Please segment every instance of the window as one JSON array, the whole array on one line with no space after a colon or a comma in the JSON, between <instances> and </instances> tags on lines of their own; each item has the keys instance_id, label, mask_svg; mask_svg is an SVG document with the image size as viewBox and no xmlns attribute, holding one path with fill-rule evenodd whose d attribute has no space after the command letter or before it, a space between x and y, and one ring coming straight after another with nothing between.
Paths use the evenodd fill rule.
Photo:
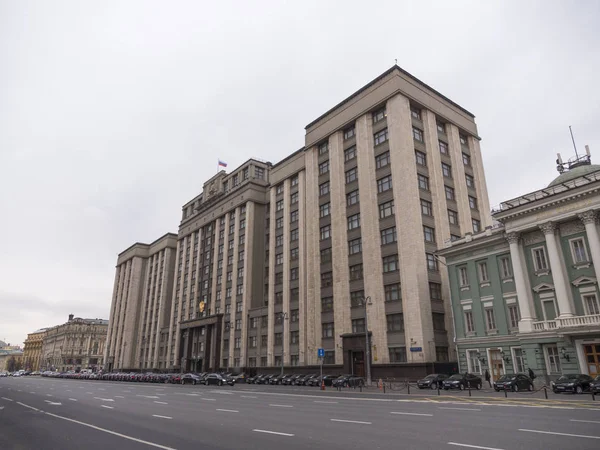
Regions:
<instances>
[{"instance_id":1,"label":"window","mask_svg":"<svg viewBox=\"0 0 600 450\"><path fill-rule=\"evenodd\" d=\"M327 351L326 349L325 354L323 360L323 364L335 364L335 351L331 350Z\"/></svg>"},{"instance_id":2,"label":"window","mask_svg":"<svg viewBox=\"0 0 600 450\"><path fill-rule=\"evenodd\" d=\"M276 247L284 245L283 244L283 235L278 235L277 237L276 235L275 243Z\"/></svg>"},{"instance_id":3,"label":"window","mask_svg":"<svg viewBox=\"0 0 600 450\"><path fill-rule=\"evenodd\" d=\"M232 238L228 243L228 250L232 250L234 247L234 241Z\"/></svg>"},{"instance_id":4,"label":"window","mask_svg":"<svg viewBox=\"0 0 600 450\"><path fill-rule=\"evenodd\" d=\"M236 173L233 177L232 183L234 187L238 185L238 182L239 178L237 174Z\"/></svg>"},{"instance_id":5,"label":"window","mask_svg":"<svg viewBox=\"0 0 600 450\"><path fill-rule=\"evenodd\" d=\"M468 145L467 137L465 135L461 134L459 134L459 138L461 145Z\"/></svg>"},{"instance_id":6,"label":"window","mask_svg":"<svg viewBox=\"0 0 600 450\"><path fill-rule=\"evenodd\" d=\"M389 190L392 189L392 179L391 175L390 175L377 180L378 193L381 193Z\"/></svg>"},{"instance_id":7,"label":"window","mask_svg":"<svg viewBox=\"0 0 600 450\"><path fill-rule=\"evenodd\" d=\"M386 202L379 205L379 213L380 219L383 219L390 216L394 214L394 204L393 200Z\"/></svg>"},{"instance_id":8,"label":"window","mask_svg":"<svg viewBox=\"0 0 600 450\"><path fill-rule=\"evenodd\" d=\"M350 280L358 280L363 279L363 264L358 264L349 267L349 276Z\"/></svg>"},{"instance_id":9,"label":"window","mask_svg":"<svg viewBox=\"0 0 600 450\"><path fill-rule=\"evenodd\" d=\"M376 169L379 169L389 165L391 161L390 160L390 153L391 152L387 151L375 157L376 165Z\"/></svg>"},{"instance_id":10,"label":"window","mask_svg":"<svg viewBox=\"0 0 600 450\"><path fill-rule=\"evenodd\" d=\"M479 353L478 350L467 350L466 355L467 355L467 359L468 371L472 373L476 373L480 374L482 373L481 368L481 364L477 355Z\"/></svg>"},{"instance_id":11,"label":"window","mask_svg":"<svg viewBox=\"0 0 600 450\"><path fill-rule=\"evenodd\" d=\"M240 229L245 229L246 225L246 221L245 219L241 219L239 223Z\"/></svg>"},{"instance_id":12,"label":"window","mask_svg":"<svg viewBox=\"0 0 600 450\"><path fill-rule=\"evenodd\" d=\"M246 251L243 250L239 251L238 256L238 261L243 261L245 257L245 252Z\"/></svg>"},{"instance_id":13,"label":"window","mask_svg":"<svg viewBox=\"0 0 600 450\"><path fill-rule=\"evenodd\" d=\"M386 111L385 107L382 108L372 113L373 123L376 123L386 118Z\"/></svg>"},{"instance_id":14,"label":"window","mask_svg":"<svg viewBox=\"0 0 600 450\"><path fill-rule=\"evenodd\" d=\"M291 204L295 204L298 203L299 195L299 193L297 192L295 192L291 194L290 199Z\"/></svg>"},{"instance_id":15,"label":"window","mask_svg":"<svg viewBox=\"0 0 600 450\"><path fill-rule=\"evenodd\" d=\"M358 203L359 201L359 190L355 190L345 195L347 196L346 197L347 201L347 206L351 206Z\"/></svg>"},{"instance_id":16,"label":"window","mask_svg":"<svg viewBox=\"0 0 600 450\"><path fill-rule=\"evenodd\" d=\"M432 300L439 300L439 301L443 300L442 293L442 287L440 283L433 282L429 282L429 286L430 298Z\"/></svg>"},{"instance_id":17,"label":"window","mask_svg":"<svg viewBox=\"0 0 600 450\"><path fill-rule=\"evenodd\" d=\"M394 284L384 285L385 301L388 302L397 301L401 300L401 288L400 283L396 283Z\"/></svg>"},{"instance_id":18,"label":"window","mask_svg":"<svg viewBox=\"0 0 600 450\"><path fill-rule=\"evenodd\" d=\"M455 200L455 193L454 188L444 185L445 191L445 196L447 200Z\"/></svg>"},{"instance_id":19,"label":"window","mask_svg":"<svg viewBox=\"0 0 600 450\"><path fill-rule=\"evenodd\" d=\"M423 215L427 216L431 216L433 215L432 208L432 203L429 201L422 199L420 200L421 206L421 211Z\"/></svg>"},{"instance_id":20,"label":"window","mask_svg":"<svg viewBox=\"0 0 600 450\"><path fill-rule=\"evenodd\" d=\"M476 210L478 209L477 204L477 200L476 198L472 196L468 196L469 204L470 208L474 210Z\"/></svg>"},{"instance_id":21,"label":"window","mask_svg":"<svg viewBox=\"0 0 600 450\"><path fill-rule=\"evenodd\" d=\"M423 226L424 238L426 242L434 243L435 241L435 230L432 228L427 226Z\"/></svg>"},{"instance_id":22,"label":"window","mask_svg":"<svg viewBox=\"0 0 600 450\"><path fill-rule=\"evenodd\" d=\"M254 317L250 319L250 328L252 329L256 329L258 325L258 318L256 317Z\"/></svg>"},{"instance_id":23,"label":"window","mask_svg":"<svg viewBox=\"0 0 600 450\"><path fill-rule=\"evenodd\" d=\"M421 117L421 110L416 107L412 106L410 107L411 113L411 115L413 119L422 120Z\"/></svg>"},{"instance_id":24,"label":"window","mask_svg":"<svg viewBox=\"0 0 600 450\"><path fill-rule=\"evenodd\" d=\"M275 274L275 284L282 284L283 282L283 273L281 272Z\"/></svg>"},{"instance_id":25,"label":"window","mask_svg":"<svg viewBox=\"0 0 600 450\"><path fill-rule=\"evenodd\" d=\"M512 269L509 258L507 257L503 257L499 259L500 267L500 271L502 279L504 279L512 277Z\"/></svg>"},{"instance_id":26,"label":"window","mask_svg":"<svg viewBox=\"0 0 600 450\"><path fill-rule=\"evenodd\" d=\"M396 242L397 241L396 226L389 228L380 231L381 237L381 245L384 245Z\"/></svg>"},{"instance_id":27,"label":"window","mask_svg":"<svg viewBox=\"0 0 600 450\"><path fill-rule=\"evenodd\" d=\"M389 347L389 357L390 363L396 363L407 362L406 348L404 347Z\"/></svg>"},{"instance_id":28,"label":"window","mask_svg":"<svg viewBox=\"0 0 600 450\"><path fill-rule=\"evenodd\" d=\"M428 270L433 271L438 271L438 262L435 256L431 253L426 253L426 257Z\"/></svg>"},{"instance_id":29,"label":"window","mask_svg":"<svg viewBox=\"0 0 600 450\"><path fill-rule=\"evenodd\" d=\"M475 331L473 316L473 315L472 311L466 311L464 312L465 324L465 331L468 333L474 333Z\"/></svg>"},{"instance_id":30,"label":"window","mask_svg":"<svg viewBox=\"0 0 600 450\"><path fill-rule=\"evenodd\" d=\"M357 174L358 168L356 167L353 168L348 170L345 174L345 178L346 184L350 183L357 180Z\"/></svg>"},{"instance_id":31,"label":"window","mask_svg":"<svg viewBox=\"0 0 600 450\"><path fill-rule=\"evenodd\" d=\"M493 308L486 308L485 311L485 317L486 329L489 331L495 331L496 327L495 316Z\"/></svg>"},{"instance_id":32,"label":"window","mask_svg":"<svg viewBox=\"0 0 600 450\"><path fill-rule=\"evenodd\" d=\"M418 174L418 185L420 189L427 190L428 192L429 188L429 181L428 177L421 174Z\"/></svg>"},{"instance_id":33,"label":"window","mask_svg":"<svg viewBox=\"0 0 600 450\"><path fill-rule=\"evenodd\" d=\"M463 163L465 166L471 166L471 159L470 155L466 154L467 153L462 153L462 157Z\"/></svg>"},{"instance_id":34,"label":"window","mask_svg":"<svg viewBox=\"0 0 600 450\"><path fill-rule=\"evenodd\" d=\"M263 179L264 177L264 169L261 167L256 167L255 165L254 170L254 177L258 179Z\"/></svg>"},{"instance_id":35,"label":"window","mask_svg":"<svg viewBox=\"0 0 600 450\"><path fill-rule=\"evenodd\" d=\"M320 205L320 216L321 218L329 216L330 212L330 203L326 203L322 205Z\"/></svg>"},{"instance_id":36,"label":"window","mask_svg":"<svg viewBox=\"0 0 600 450\"><path fill-rule=\"evenodd\" d=\"M235 330L241 330L242 328L242 320L240 319L236 319L235 322Z\"/></svg>"},{"instance_id":37,"label":"window","mask_svg":"<svg viewBox=\"0 0 600 450\"><path fill-rule=\"evenodd\" d=\"M351 255L359 253L362 251L362 245L361 238L357 238L349 241L348 244L349 251L349 255Z\"/></svg>"},{"instance_id":38,"label":"window","mask_svg":"<svg viewBox=\"0 0 600 450\"><path fill-rule=\"evenodd\" d=\"M551 373L561 373L561 367L558 349L557 345L552 345L545 348L548 361L548 371Z\"/></svg>"},{"instance_id":39,"label":"window","mask_svg":"<svg viewBox=\"0 0 600 450\"><path fill-rule=\"evenodd\" d=\"M331 271L327 272L325 272L321 274L321 287L328 287L333 285L333 275Z\"/></svg>"},{"instance_id":40,"label":"window","mask_svg":"<svg viewBox=\"0 0 600 450\"><path fill-rule=\"evenodd\" d=\"M291 186L293 187L298 185L298 181L299 181L298 175L295 175L295 176L291 178Z\"/></svg>"},{"instance_id":41,"label":"window","mask_svg":"<svg viewBox=\"0 0 600 450\"><path fill-rule=\"evenodd\" d=\"M466 183L467 187L474 188L475 188L474 177L468 174L465 175Z\"/></svg>"},{"instance_id":42,"label":"window","mask_svg":"<svg viewBox=\"0 0 600 450\"><path fill-rule=\"evenodd\" d=\"M319 165L319 174L322 175L327 173L328 171L329 173L329 162L328 160L320 164Z\"/></svg>"},{"instance_id":43,"label":"window","mask_svg":"<svg viewBox=\"0 0 600 450\"><path fill-rule=\"evenodd\" d=\"M386 128L374 134L374 145L376 146L381 144L387 141L388 139L388 132L387 128Z\"/></svg>"},{"instance_id":44,"label":"window","mask_svg":"<svg viewBox=\"0 0 600 450\"><path fill-rule=\"evenodd\" d=\"M290 315L290 321L291 323L295 323L299 321L299 310L297 309L293 309L295 310L291 310Z\"/></svg>"},{"instance_id":45,"label":"window","mask_svg":"<svg viewBox=\"0 0 600 450\"><path fill-rule=\"evenodd\" d=\"M571 250L573 261L575 264L587 262L589 261L586 250L585 244L583 238L577 238L579 239L574 239L570 241L571 246Z\"/></svg>"},{"instance_id":46,"label":"window","mask_svg":"<svg viewBox=\"0 0 600 450\"><path fill-rule=\"evenodd\" d=\"M469 286L468 272L466 266L459 268L459 278L460 286L462 287Z\"/></svg>"},{"instance_id":47,"label":"window","mask_svg":"<svg viewBox=\"0 0 600 450\"><path fill-rule=\"evenodd\" d=\"M450 165L445 163L442 163L442 170L443 176L448 178L452 178L452 170Z\"/></svg>"},{"instance_id":48,"label":"window","mask_svg":"<svg viewBox=\"0 0 600 450\"><path fill-rule=\"evenodd\" d=\"M512 329L518 329L519 317L519 313L518 306L515 304L512 304L508 306L509 327Z\"/></svg>"},{"instance_id":49,"label":"window","mask_svg":"<svg viewBox=\"0 0 600 450\"><path fill-rule=\"evenodd\" d=\"M328 142L324 142L319 145L318 148L319 155L323 155L327 153L328 153Z\"/></svg>"},{"instance_id":50,"label":"window","mask_svg":"<svg viewBox=\"0 0 600 450\"><path fill-rule=\"evenodd\" d=\"M235 231L235 224L232 223L229 227L229 228L228 232L229 236L233 236L233 235Z\"/></svg>"},{"instance_id":51,"label":"window","mask_svg":"<svg viewBox=\"0 0 600 450\"><path fill-rule=\"evenodd\" d=\"M325 248L327 249L323 249L320 251L321 263L326 263L331 262L332 258L332 253L331 248Z\"/></svg>"},{"instance_id":52,"label":"window","mask_svg":"<svg viewBox=\"0 0 600 450\"><path fill-rule=\"evenodd\" d=\"M298 228L296 228L290 231L290 241L292 242L297 241L299 237L299 233Z\"/></svg>"},{"instance_id":53,"label":"window","mask_svg":"<svg viewBox=\"0 0 600 450\"><path fill-rule=\"evenodd\" d=\"M479 280L481 283L490 281L489 280L487 262L479 262L478 265Z\"/></svg>"},{"instance_id":54,"label":"window","mask_svg":"<svg viewBox=\"0 0 600 450\"><path fill-rule=\"evenodd\" d=\"M241 235L239 236L239 240L238 244L241 246L243 246L245 243L245 235ZM241 227L241 222L240 225ZM245 223L245 220L244 221ZM244 225L245 227L245 224Z\"/></svg>"},{"instance_id":55,"label":"window","mask_svg":"<svg viewBox=\"0 0 600 450\"><path fill-rule=\"evenodd\" d=\"M352 333L365 333L365 322L364 318L359 318L361 319L353 319L352 322Z\"/></svg>"},{"instance_id":56,"label":"window","mask_svg":"<svg viewBox=\"0 0 600 450\"><path fill-rule=\"evenodd\" d=\"M329 239L331 236L331 225L326 225L320 228L320 239L322 240Z\"/></svg>"},{"instance_id":57,"label":"window","mask_svg":"<svg viewBox=\"0 0 600 450\"><path fill-rule=\"evenodd\" d=\"M437 121L436 124L438 133L442 133L445 134L446 132L445 124L439 121Z\"/></svg>"},{"instance_id":58,"label":"window","mask_svg":"<svg viewBox=\"0 0 600 450\"><path fill-rule=\"evenodd\" d=\"M415 152L416 162L418 165L425 166L427 165L426 156L426 154L420 151L416 150Z\"/></svg>"},{"instance_id":59,"label":"window","mask_svg":"<svg viewBox=\"0 0 600 450\"><path fill-rule=\"evenodd\" d=\"M416 127L413 127L412 130L414 140L421 142L423 142L423 131L420 129Z\"/></svg>"},{"instance_id":60,"label":"window","mask_svg":"<svg viewBox=\"0 0 600 450\"><path fill-rule=\"evenodd\" d=\"M436 360L439 362L448 362L449 360L448 347L442 346L436 346Z\"/></svg>"},{"instance_id":61,"label":"window","mask_svg":"<svg viewBox=\"0 0 600 450\"><path fill-rule=\"evenodd\" d=\"M345 150L344 151L344 161L347 162L357 157L356 149L356 146L352 146Z\"/></svg>"},{"instance_id":62,"label":"window","mask_svg":"<svg viewBox=\"0 0 600 450\"><path fill-rule=\"evenodd\" d=\"M398 256L399 255L396 254L392 255L386 256L382 258L383 272L386 273L395 271L399 270L399 263Z\"/></svg>"},{"instance_id":63,"label":"window","mask_svg":"<svg viewBox=\"0 0 600 450\"><path fill-rule=\"evenodd\" d=\"M442 141L438 141L439 149L441 154L447 155L449 154L449 150L448 145L446 142Z\"/></svg>"},{"instance_id":64,"label":"window","mask_svg":"<svg viewBox=\"0 0 600 450\"><path fill-rule=\"evenodd\" d=\"M457 225L459 224L458 217L458 213L455 211L449 209L448 212L448 217L449 223L453 225Z\"/></svg>"},{"instance_id":65,"label":"window","mask_svg":"<svg viewBox=\"0 0 600 450\"><path fill-rule=\"evenodd\" d=\"M344 132L343 136L344 140L347 140L355 136L355 127L353 126L350 127L345 129Z\"/></svg>"},{"instance_id":66,"label":"window","mask_svg":"<svg viewBox=\"0 0 600 450\"><path fill-rule=\"evenodd\" d=\"M360 213L359 213L348 217L347 220L348 230L352 230L360 227Z\"/></svg>"},{"instance_id":67,"label":"window","mask_svg":"<svg viewBox=\"0 0 600 450\"><path fill-rule=\"evenodd\" d=\"M399 313L397 314L390 314L386 316L387 322L387 332L399 332L404 331L403 314Z\"/></svg>"},{"instance_id":68,"label":"window","mask_svg":"<svg viewBox=\"0 0 600 450\"><path fill-rule=\"evenodd\" d=\"M596 295L597 294L587 294L583 296L583 301L585 310L587 315L596 315L600 314L600 304Z\"/></svg>"},{"instance_id":69,"label":"window","mask_svg":"<svg viewBox=\"0 0 600 450\"><path fill-rule=\"evenodd\" d=\"M260 363L261 367L266 367L267 365L267 358L268 357L264 356L260 358Z\"/></svg>"},{"instance_id":70,"label":"window","mask_svg":"<svg viewBox=\"0 0 600 450\"><path fill-rule=\"evenodd\" d=\"M290 331L290 343L293 344L298 344L299 342L299 331Z\"/></svg>"},{"instance_id":71,"label":"window","mask_svg":"<svg viewBox=\"0 0 600 450\"><path fill-rule=\"evenodd\" d=\"M432 312L433 328L436 331L445 331L445 317L444 313L440 313L434 312L433 314Z\"/></svg>"},{"instance_id":72,"label":"window","mask_svg":"<svg viewBox=\"0 0 600 450\"><path fill-rule=\"evenodd\" d=\"M513 356L513 362L516 374L517 373L521 373L525 372L525 365L523 353L522 349L519 346L518 348L514 347L512 348Z\"/></svg>"},{"instance_id":73,"label":"window","mask_svg":"<svg viewBox=\"0 0 600 450\"><path fill-rule=\"evenodd\" d=\"M364 306L364 290L357 290L359 291L354 291L350 292L350 299L351 307L354 308Z\"/></svg>"},{"instance_id":74,"label":"window","mask_svg":"<svg viewBox=\"0 0 600 450\"><path fill-rule=\"evenodd\" d=\"M276 227L277 229L282 228L283 228L283 218L281 217L276 219Z\"/></svg>"},{"instance_id":75,"label":"window","mask_svg":"<svg viewBox=\"0 0 600 450\"><path fill-rule=\"evenodd\" d=\"M281 346L283 342L283 333L274 333L274 345L279 346Z\"/></svg>"},{"instance_id":76,"label":"window","mask_svg":"<svg viewBox=\"0 0 600 450\"><path fill-rule=\"evenodd\" d=\"M298 259L299 257L299 249L297 246L296 248L292 248L290 251L290 260L292 260L293 261Z\"/></svg>"},{"instance_id":77,"label":"window","mask_svg":"<svg viewBox=\"0 0 600 450\"><path fill-rule=\"evenodd\" d=\"M328 312L332 312L333 310L333 297L325 297L321 299L321 312L323 313Z\"/></svg>"},{"instance_id":78,"label":"window","mask_svg":"<svg viewBox=\"0 0 600 450\"><path fill-rule=\"evenodd\" d=\"M334 329L334 324L335 323L332 322L328 323L323 323L322 326L322 338L331 338L333 337Z\"/></svg>"},{"instance_id":79,"label":"window","mask_svg":"<svg viewBox=\"0 0 600 450\"><path fill-rule=\"evenodd\" d=\"M276 186L276 194L278 195L283 193L283 183L280 183L280 184Z\"/></svg>"},{"instance_id":80,"label":"window","mask_svg":"<svg viewBox=\"0 0 600 450\"><path fill-rule=\"evenodd\" d=\"M295 288L290 289L290 300L291 302L298 301L299 299L299 288L297 287Z\"/></svg>"},{"instance_id":81,"label":"window","mask_svg":"<svg viewBox=\"0 0 600 450\"><path fill-rule=\"evenodd\" d=\"M290 223L293 223L298 221L299 213L299 211L297 210L290 212Z\"/></svg>"},{"instance_id":82,"label":"window","mask_svg":"<svg viewBox=\"0 0 600 450\"><path fill-rule=\"evenodd\" d=\"M545 253L545 249L543 247L540 247L532 249L532 253L534 262L535 270L538 271L543 271L548 269L548 265Z\"/></svg>"},{"instance_id":83,"label":"window","mask_svg":"<svg viewBox=\"0 0 600 450\"><path fill-rule=\"evenodd\" d=\"M239 268L238 267L237 274L237 278L239 279L243 278L243 269L244 271L243 267Z\"/></svg>"},{"instance_id":84,"label":"window","mask_svg":"<svg viewBox=\"0 0 600 450\"><path fill-rule=\"evenodd\" d=\"M322 196L328 194L330 191L330 185L329 181L327 181L319 185L319 192L320 196Z\"/></svg>"},{"instance_id":85,"label":"window","mask_svg":"<svg viewBox=\"0 0 600 450\"><path fill-rule=\"evenodd\" d=\"M299 269L297 268L291 268L290 271L290 280L297 280L298 278Z\"/></svg>"}]
</instances>

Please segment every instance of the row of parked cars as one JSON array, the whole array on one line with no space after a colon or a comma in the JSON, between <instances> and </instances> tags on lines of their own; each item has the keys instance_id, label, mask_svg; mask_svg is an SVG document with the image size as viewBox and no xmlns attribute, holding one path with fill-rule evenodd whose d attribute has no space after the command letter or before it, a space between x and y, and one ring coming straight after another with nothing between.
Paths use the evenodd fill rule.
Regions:
<instances>
[{"instance_id":1,"label":"row of parked cars","mask_svg":"<svg viewBox=\"0 0 600 450\"><path fill-rule=\"evenodd\" d=\"M319 386L323 385L333 387L361 387L365 385L364 378L354 375L329 375L309 374L261 374L245 378L245 383L252 384L275 385L302 386Z\"/></svg>"}]
</instances>

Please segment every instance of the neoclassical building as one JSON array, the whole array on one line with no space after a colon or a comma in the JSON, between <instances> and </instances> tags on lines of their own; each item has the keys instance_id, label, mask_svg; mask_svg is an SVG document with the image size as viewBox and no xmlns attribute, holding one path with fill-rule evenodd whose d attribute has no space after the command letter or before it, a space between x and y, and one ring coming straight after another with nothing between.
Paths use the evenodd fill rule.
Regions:
<instances>
[{"instance_id":1,"label":"neoclassical building","mask_svg":"<svg viewBox=\"0 0 600 450\"><path fill-rule=\"evenodd\" d=\"M47 329L44 328L28 334L27 338L24 343L23 358L25 370L39 371L42 366L42 360L43 342Z\"/></svg>"},{"instance_id":2,"label":"neoclassical building","mask_svg":"<svg viewBox=\"0 0 600 450\"><path fill-rule=\"evenodd\" d=\"M600 208L600 166L591 164L589 154L558 166L561 175L544 188L504 202L492 213L497 224L480 233L468 233L460 239L447 243L437 254L445 259L449 276L456 333L456 343L461 370L480 373L488 368L494 379L503 373L522 372L529 368L551 380L563 373L579 372L594 376L600 374L600 294L597 287L600 276L600 237L598 223Z\"/></svg>"}]
</instances>

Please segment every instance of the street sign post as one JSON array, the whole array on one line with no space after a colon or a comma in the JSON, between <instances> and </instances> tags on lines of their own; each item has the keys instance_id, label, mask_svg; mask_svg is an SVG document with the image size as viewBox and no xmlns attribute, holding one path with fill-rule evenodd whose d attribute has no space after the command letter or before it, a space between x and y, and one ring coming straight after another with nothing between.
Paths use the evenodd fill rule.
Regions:
<instances>
[{"instance_id":1,"label":"street sign post","mask_svg":"<svg viewBox=\"0 0 600 450\"><path fill-rule=\"evenodd\" d=\"M323 386L323 366L324 354L324 350L323 348L319 348L318 351L318 357L320 361L320 377L321 385L320 387L322 390Z\"/></svg>"}]
</instances>

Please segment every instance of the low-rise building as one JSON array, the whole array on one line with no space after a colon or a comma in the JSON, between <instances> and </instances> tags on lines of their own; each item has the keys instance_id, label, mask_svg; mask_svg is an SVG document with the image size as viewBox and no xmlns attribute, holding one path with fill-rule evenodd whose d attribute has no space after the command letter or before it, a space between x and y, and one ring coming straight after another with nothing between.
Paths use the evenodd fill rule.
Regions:
<instances>
[{"instance_id":1,"label":"low-rise building","mask_svg":"<svg viewBox=\"0 0 600 450\"><path fill-rule=\"evenodd\" d=\"M13 372L22 369L22 363L23 351L19 347L13 348L6 348L10 346L6 346L2 349L0 349L0 373L5 372Z\"/></svg>"}]
</instances>

